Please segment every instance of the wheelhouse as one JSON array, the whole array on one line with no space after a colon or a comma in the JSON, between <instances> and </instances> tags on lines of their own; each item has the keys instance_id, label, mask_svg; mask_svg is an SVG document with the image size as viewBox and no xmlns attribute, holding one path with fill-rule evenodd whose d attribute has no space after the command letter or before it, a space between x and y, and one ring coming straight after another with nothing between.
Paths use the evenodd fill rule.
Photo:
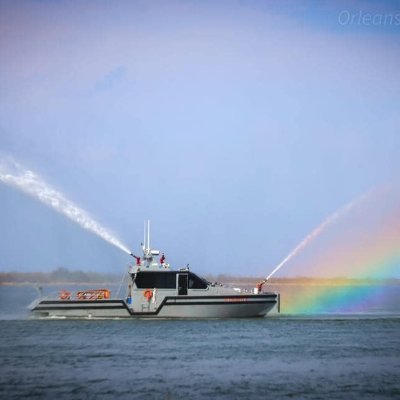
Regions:
<instances>
[{"instance_id":1,"label":"wheelhouse","mask_svg":"<svg viewBox=\"0 0 400 400\"><path fill-rule=\"evenodd\" d=\"M206 280L189 271L139 271L132 275L133 282L137 289L178 289L182 294L189 289L208 289L209 284Z\"/></svg>"}]
</instances>

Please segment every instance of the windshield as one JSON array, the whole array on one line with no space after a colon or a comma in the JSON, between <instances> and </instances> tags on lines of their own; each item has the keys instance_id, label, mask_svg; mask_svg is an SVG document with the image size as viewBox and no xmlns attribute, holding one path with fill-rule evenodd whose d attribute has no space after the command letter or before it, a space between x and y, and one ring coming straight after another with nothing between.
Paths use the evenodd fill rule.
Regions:
<instances>
[{"instance_id":1,"label":"windshield","mask_svg":"<svg viewBox=\"0 0 400 400\"><path fill-rule=\"evenodd\" d=\"M188 288L191 289L206 289L208 286L208 282L204 279L203 279L192 273L189 273Z\"/></svg>"}]
</instances>

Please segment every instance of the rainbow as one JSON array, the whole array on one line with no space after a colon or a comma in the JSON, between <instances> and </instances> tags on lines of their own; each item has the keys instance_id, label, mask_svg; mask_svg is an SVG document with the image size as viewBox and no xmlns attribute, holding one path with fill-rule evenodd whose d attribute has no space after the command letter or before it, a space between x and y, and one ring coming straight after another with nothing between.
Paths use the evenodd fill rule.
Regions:
<instances>
[{"instance_id":1,"label":"rainbow","mask_svg":"<svg viewBox=\"0 0 400 400\"><path fill-rule=\"evenodd\" d=\"M281 309L283 314L307 314L330 313L349 313L370 312L378 310L384 304L391 304L391 297L400 297L400 286L380 284L372 282L361 283L333 284L310 285L298 286L294 291L286 300L283 296ZM400 256L387 261L389 268L398 270L400 263Z\"/></svg>"},{"instance_id":2,"label":"rainbow","mask_svg":"<svg viewBox=\"0 0 400 400\"><path fill-rule=\"evenodd\" d=\"M328 250L322 252L306 266L306 270L311 272L310 276L339 277L366 279L400 278L400 214L398 210L385 216L377 226L365 228L354 237L345 234L330 245ZM350 312L366 312L379 309L381 305L390 303L390 297L395 295L399 299L400 285L390 286L371 282L354 284L348 283L344 284L306 285L291 290L286 299L282 296L282 312L286 314L344 313Z\"/></svg>"}]
</instances>

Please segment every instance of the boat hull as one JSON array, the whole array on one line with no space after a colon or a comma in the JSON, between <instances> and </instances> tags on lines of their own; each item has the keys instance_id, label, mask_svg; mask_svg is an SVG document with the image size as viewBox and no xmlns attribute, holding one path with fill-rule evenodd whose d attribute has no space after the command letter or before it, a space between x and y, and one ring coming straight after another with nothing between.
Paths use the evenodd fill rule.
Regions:
<instances>
[{"instance_id":1,"label":"boat hull","mask_svg":"<svg viewBox=\"0 0 400 400\"><path fill-rule=\"evenodd\" d=\"M269 294L226 296L166 296L160 304L149 303L147 304L129 305L123 300L41 300L31 310L36 317L71 318L242 318L263 317L273 309L278 304L278 294L273 293Z\"/></svg>"}]
</instances>

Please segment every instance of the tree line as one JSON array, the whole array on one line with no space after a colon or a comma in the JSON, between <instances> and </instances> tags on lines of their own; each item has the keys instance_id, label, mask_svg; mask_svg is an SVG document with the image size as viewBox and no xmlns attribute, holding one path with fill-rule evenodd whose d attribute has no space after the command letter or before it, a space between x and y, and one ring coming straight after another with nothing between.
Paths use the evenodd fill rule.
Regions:
<instances>
[{"instance_id":1,"label":"tree line","mask_svg":"<svg viewBox=\"0 0 400 400\"><path fill-rule=\"evenodd\" d=\"M104 283L118 282L122 277L111 274L104 274L96 272L89 272L78 270L70 270L64 267L59 267L50 272L0 272L0 284L15 283L49 283L68 282L73 283L77 282Z\"/></svg>"}]
</instances>

